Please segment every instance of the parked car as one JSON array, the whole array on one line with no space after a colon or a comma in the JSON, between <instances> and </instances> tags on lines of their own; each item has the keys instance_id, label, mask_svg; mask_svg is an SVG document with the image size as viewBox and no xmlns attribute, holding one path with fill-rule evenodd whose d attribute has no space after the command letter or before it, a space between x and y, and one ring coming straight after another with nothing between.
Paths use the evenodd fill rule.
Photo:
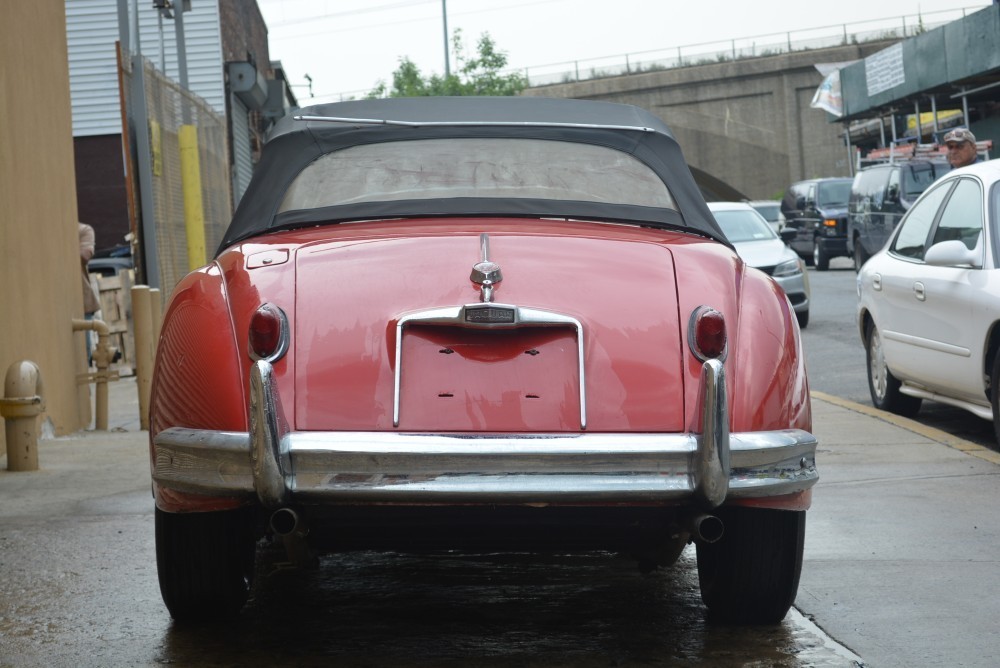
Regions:
<instances>
[{"instance_id":1,"label":"parked car","mask_svg":"<svg viewBox=\"0 0 1000 668\"><path fill-rule=\"evenodd\" d=\"M847 207L852 182L852 178L822 178L802 181L790 185L782 200L781 207L786 227L797 229L797 235L789 244L809 264L814 264L817 270L824 271L828 269L830 259L848 255L847 242Z\"/></svg>"},{"instance_id":2,"label":"parked car","mask_svg":"<svg viewBox=\"0 0 1000 668\"><path fill-rule=\"evenodd\" d=\"M781 204L780 200L747 200L746 203L756 210L768 223L776 233L779 233L784 226L784 218L781 209Z\"/></svg>"},{"instance_id":3,"label":"parked car","mask_svg":"<svg viewBox=\"0 0 1000 668\"><path fill-rule=\"evenodd\" d=\"M803 261L772 228L750 203L722 202L709 202L708 206L723 232L745 262L771 276L782 288L792 304L800 327L806 327L809 319L810 293L808 278ZM789 232L789 239L795 233Z\"/></svg>"},{"instance_id":4,"label":"parked car","mask_svg":"<svg viewBox=\"0 0 1000 668\"><path fill-rule=\"evenodd\" d=\"M616 550L633 555L643 570L672 564L691 540L696 546L701 595L713 617L749 623L778 622L794 601L801 566L806 513L817 476L808 386L798 328L786 296L765 274L747 269L709 212L670 131L658 117L633 106L567 99L466 97L365 100L314 106L278 121L214 260L177 284L163 319L151 392L150 428L158 571L162 596L174 619L235 615L247 598L259 545L285 546L289 562L309 566L324 552L358 550Z\"/></svg>"},{"instance_id":5,"label":"parked car","mask_svg":"<svg viewBox=\"0 0 1000 668\"><path fill-rule=\"evenodd\" d=\"M886 247L874 255L862 266L857 278L859 300L858 327L867 352L869 389L875 407L910 417L917 412L924 398L960 407L984 419L993 421L1000 443L1000 353L1000 271L1000 159L953 170L926 190L904 216Z\"/></svg>"},{"instance_id":6,"label":"parked car","mask_svg":"<svg viewBox=\"0 0 1000 668\"><path fill-rule=\"evenodd\" d=\"M98 274L103 277L107 277L116 276L120 273L134 268L132 256L110 256L108 257L95 257L88 261L88 273Z\"/></svg>"},{"instance_id":7,"label":"parked car","mask_svg":"<svg viewBox=\"0 0 1000 668\"><path fill-rule=\"evenodd\" d=\"M848 207L848 232L847 247L857 270L877 251L883 247L902 216L925 189L938 178L952 169L947 162L923 160L910 161L873 165L860 170L853 180Z\"/></svg>"}]
</instances>

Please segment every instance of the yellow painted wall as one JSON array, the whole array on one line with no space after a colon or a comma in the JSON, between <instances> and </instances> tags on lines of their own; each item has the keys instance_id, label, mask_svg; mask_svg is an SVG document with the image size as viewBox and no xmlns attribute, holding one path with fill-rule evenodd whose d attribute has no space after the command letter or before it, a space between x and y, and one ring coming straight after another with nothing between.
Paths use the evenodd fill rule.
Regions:
<instances>
[{"instance_id":1,"label":"yellow painted wall","mask_svg":"<svg viewBox=\"0 0 1000 668\"><path fill-rule=\"evenodd\" d=\"M72 334L71 319L82 317L83 309L79 261L76 201L64 0L38 0L4 3L4 16L0 24L0 382L11 364L28 358L40 366L45 392L46 414L58 435L85 428L89 420L88 387L78 388L75 378L83 363L83 334ZM4 433L0 428L0 454L5 452Z\"/></svg>"}]
</instances>

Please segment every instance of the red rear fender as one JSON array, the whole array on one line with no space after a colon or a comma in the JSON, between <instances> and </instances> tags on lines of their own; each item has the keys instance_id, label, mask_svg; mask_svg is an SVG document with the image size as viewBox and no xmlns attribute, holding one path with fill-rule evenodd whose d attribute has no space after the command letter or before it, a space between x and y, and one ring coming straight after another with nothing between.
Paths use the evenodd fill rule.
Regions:
<instances>
[{"instance_id":1,"label":"red rear fender","mask_svg":"<svg viewBox=\"0 0 1000 668\"><path fill-rule=\"evenodd\" d=\"M729 350L736 373L729 380L729 391L732 429L736 432L791 428L812 431L811 408L804 353L801 347L800 335L794 312L780 287L762 273L748 269L745 275L737 350Z\"/></svg>"},{"instance_id":2,"label":"red rear fender","mask_svg":"<svg viewBox=\"0 0 1000 668\"><path fill-rule=\"evenodd\" d=\"M218 266L212 264L187 276L175 288L164 316L157 350L150 405L150 435L152 459L155 463L155 450L151 440L163 429L176 426L203 429L244 431L248 428L243 378L225 286ZM218 509L220 504L231 507L236 504L230 499L218 500L173 493L166 497L157 490L157 505L166 510Z\"/></svg>"}]
</instances>

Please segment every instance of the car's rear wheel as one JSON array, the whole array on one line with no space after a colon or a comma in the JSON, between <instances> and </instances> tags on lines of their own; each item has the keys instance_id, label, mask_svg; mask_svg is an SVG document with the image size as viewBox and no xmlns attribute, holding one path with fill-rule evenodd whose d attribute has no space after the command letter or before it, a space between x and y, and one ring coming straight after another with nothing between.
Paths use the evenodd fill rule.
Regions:
<instances>
[{"instance_id":1,"label":"car's rear wheel","mask_svg":"<svg viewBox=\"0 0 1000 668\"><path fill-rule=\"evenodd\" d=\"M911 418L918 413L922 399L900 393L900 382L890 371L884 358L880 334L872 321L867 324L866 343L866 353L868 365L868 381L872 403L876 408Z\"/></svg>"},{"instance_id":2,"label":"car's rear wheel","mask_svg":"<svg viewBox=\"0 0 1000 668\"><path fill-rule=\"evenodd\" d=\"M818 240L814 241L813 260L815 267L818 271L825 271L829 269L829 265L830 257L823 244Z\"/></svg>"},{"instance_id":3,"label":"car's rear wheel","mask_svg":"<svg viewBox=\"0 0 1000 668\"><path fill-rule=\"evenodd\" d=\"M244 510L200 513L168 513L156 508L155 515L156 554L161 595L172 617L178 621L220 619L235 616L247 601L254 572L255 542L248 512Z\"/></svg>"},{"instance_id":4,"label":"car's rear wheel","mask_svg":"<svg viewBox=\"0 0 1000 668\"><path fill-rule=\"evenodd\" d=\"M809 309L800 312L796 312L796 316L800 329L803 329L807 327L809 320Z\"/></svg>"},{"instance_id":5,"label":"car's rear wheel","mask_svg":"<svg viewBox=\"0 0 1000 668\"><path fill-rule=\"evenodd\" d=\"M788 511L768 509L732 507L718 509L717 516L724 522L723 536L716 543L698 543L697 548L698 572L702 599L709 610L711 618L728 623L755 624L776 624L784 618L795 599L802 565L805 529L805 511Z\"/></svg>"}]
</instances>

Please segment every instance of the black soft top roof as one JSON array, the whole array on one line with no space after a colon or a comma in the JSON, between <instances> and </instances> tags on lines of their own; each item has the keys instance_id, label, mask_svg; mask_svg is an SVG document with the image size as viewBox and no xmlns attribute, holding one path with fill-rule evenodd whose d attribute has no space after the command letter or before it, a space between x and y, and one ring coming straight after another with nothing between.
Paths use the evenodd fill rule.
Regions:
<instances>
[{"instance_id":1,"label":"black soft top roof","mask_svg":"<svg viewBox=\"0 0 1000 668\"><path fill-rule=\"evenodd\" d=\"M656 116L636 106L603 102L532 97L427 97L352 101L306 107L280 120L270 134L251 181L224 236L219 251L238 241L273 230L353 220L425 216L456 216L497 215L562 217L629 222L657 227L686 229L728 243L712 216L669 128ZM470 198L374 202L277 213L288 186L301 170L323 155L356 145L394 141L451 137L503 137L544 139L604 145L630 154L650 167L665 182L679 210L564 200L506 200L491 198ZM352 120L294 120L303 117L322 117Z\"/></svg>"}]
</instances>

